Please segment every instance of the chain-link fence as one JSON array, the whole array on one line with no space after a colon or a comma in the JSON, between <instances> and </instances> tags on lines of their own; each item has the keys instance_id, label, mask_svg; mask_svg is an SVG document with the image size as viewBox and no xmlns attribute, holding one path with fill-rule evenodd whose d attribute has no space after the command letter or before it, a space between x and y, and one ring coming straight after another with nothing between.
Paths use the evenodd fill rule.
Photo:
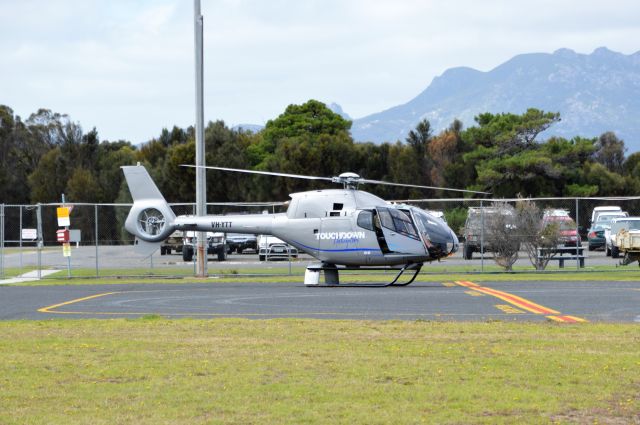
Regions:
<instances>
[{"instance_id":1,"label":"chain-link fence","mask_svg":"<svg viewBox=\"0 0 640 425\"><path fill-rule=\"evenodd\" d=\"M18 205L0 204L0 278L4 279L28 274L41 278L149 276L187 276L195 274L195 261L184 261L180 253L159 251L145 259L133 251L133 237L124 230L123 225L131 205L125 204L71 204L70 224L71 234L70 249L65 253L57 239L58 225L56 211L58 204ZM539 215L566 216L568 225L562 224L558 230L566 240L572 233L578 241L557 240L557 245L574 246L574 252L553 251L547 269L564 267L569 270L624 270L634 266L621 266L618 258L610 258L604 232L592 230L592 215L596 207L615 206L630 216L640 216L640 198L539 198L528 200L537 210ZM505 268L496 266L495 229L491 229L490 209L498 205L512 205L514 212L522 209L522 200L433 199L410 202L424 209L441 213L460 240L459 252L447 260L447 271L499 271ZM256 252L230 255L225 262L218 262L214 256L209 257L209 274L227 273L236 274L250 273L254 270L263 272L266 267L273 273L291 274L293 269L300 272L312 258L303 255L294 261L260 263ZM531 230L515 225L506 226L509 239L519 241L513 270L540 270L527 253L524 244L535 236ZM208 214L279 212L284 211L285 206L209 204ZM195 204L172 204L175 215L194 214ZM480 226L473 229L467 222L473 211L480 212ZM535 253L538 257L547 252L543 242ZM534 227L539 231L543 226Z\"/></svg>"}]
</instances>

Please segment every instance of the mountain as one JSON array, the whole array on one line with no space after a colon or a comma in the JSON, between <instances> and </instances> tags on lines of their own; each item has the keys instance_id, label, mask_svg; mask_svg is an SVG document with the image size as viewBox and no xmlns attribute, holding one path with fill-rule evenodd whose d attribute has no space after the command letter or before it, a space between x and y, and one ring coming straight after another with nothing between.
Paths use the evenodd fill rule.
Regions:
<instances>
[{"instance_id":1,"label":"mountain","mask_svg":"<svg viewBox=\"0 0 640 425\"><path fill-rule=\"evenodd\" d=\"M237 124L232 127L233 130L238 130L246 131L254 133L256 133L264 129L264 125L254 124Z\"/></svg>"},{"instance_id":2,"label":"mountain","mask_svg":"<svg viewBox=\"0 0 640 425\"><path fill-rule=\"evenodd\" d=\"M531 107L553 112L560 112L562 121L556 124L544 133L543 137L554 135L570 138L577 135L587 137L598 136L607 131L613 131L624 140L629 152L640 151L640 51L628 56L600 47L589 55L577 53L568 49L559 49L552 54L536 53L519 55L488 72L483 72L467 67L452 68L435 78L425 90L407 103L355 120L352 127L352 135L356 141L372 141L377 143L400 140L423 119L428 119L436 132L448 127L456 117L467 126L475 125L473 117L482 112L499 113L503 112L522 113Z\"/></svg>"},{"instance_id":3,"label":"mountain","mask_svg":"<svg viewBox=\"0 0 640 425\"><path fill-rule=\"evenodd\" d=\"M339 115L346 120L352 121L354 119L353 118L343 111L342 107L338 104L334 102L326 106L331 110L331 111Z\"/></svg>"}]
</instances>

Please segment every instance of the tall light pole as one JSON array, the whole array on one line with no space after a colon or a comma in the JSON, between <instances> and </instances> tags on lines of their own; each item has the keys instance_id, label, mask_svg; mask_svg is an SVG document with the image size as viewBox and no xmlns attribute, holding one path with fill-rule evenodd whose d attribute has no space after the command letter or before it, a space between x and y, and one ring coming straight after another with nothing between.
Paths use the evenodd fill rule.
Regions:
<instances>
[{"instance_id":1,"label":"tall light pole","mask_svg":"<svg viewBox=\"0 0 640 425\"><path fill-rule=\"evenodd\" d=\"M201 9L200 0L194 0L194 28L195 50L195 72L196 106L196 122L195 133L196 155L196 199L196 216L202 216L206 215L206 187L205 170L203 167L205 163L204 140L203 83L203 17L201 13ZM207 269L206 232L197 232L197 270L196 275L199 277L207 277Z\"/></svg>"}]
</instances>

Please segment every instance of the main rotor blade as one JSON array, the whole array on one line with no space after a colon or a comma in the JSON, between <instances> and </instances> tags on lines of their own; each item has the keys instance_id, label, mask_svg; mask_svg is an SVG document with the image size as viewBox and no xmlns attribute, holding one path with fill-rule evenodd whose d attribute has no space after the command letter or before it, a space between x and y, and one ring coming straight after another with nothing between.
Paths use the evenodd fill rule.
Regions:
<instances>
[{"instance_id":1,"label":"main rotor blade","mask_svg":"<svg viewBox=\"0 0 640 425\"><path fill-rule=\"evenodd\" d=\"M199 166L188 164L182 164L183 167L199 168L212 169L216 170L238 172L250 174L269 175L274 176L313 180L320 180L336 182L335 178L312 176L275 172L240 169L222 167L208 166ZM356 183L359 184L367 183L402 187L406 187L441 190L469 193L490 195L489 192L474 191L468 190L449 188L442 187L426 186L387 182L386 181L372 180L359 178Z\"/></svg>"},{"instance_id":2,"label":"main rotor blade","mask_svg":"<svg viewBox=\"0 0 640 425\"><path fill-rule=\"evenodd\" d=\"M364 179L360 179L360 183L367 183L384 185L405 187L440 190L462 192L467 193L482 194L489 195L489 192L475 191L461 189L441 187L428 186L408 184L388 182L384 181Z\"/></svg>"},{"instance_id":3,"label":"main rotor blade","mask_svg":"<svg viewBox=\"0 0 640 425\"><path fill-rule=\"evenodd\" d=\"M275 176L294 178L304 179L311 180L321 180L332 181L332 178L323 177L300 175L274 172L239 169L221 167L209 166L199 166L186 164L182 164L183 167L199 168L212 169L226 171L238 172L252 174L270 175Z\"/></svg>"}]
</instances>

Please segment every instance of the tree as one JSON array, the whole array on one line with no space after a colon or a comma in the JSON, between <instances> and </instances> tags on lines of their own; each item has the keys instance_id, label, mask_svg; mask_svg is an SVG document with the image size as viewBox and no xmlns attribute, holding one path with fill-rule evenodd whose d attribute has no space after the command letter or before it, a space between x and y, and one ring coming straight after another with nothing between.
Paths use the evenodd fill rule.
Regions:
<instances>
[{"instance_id":1,"label":"tree","mask_svg":"<svg viewBox=\"0 0 640 425\"><path fill-rule=\"evenodd\" d=\"M61 152L58 146L45 154L40 161L37 168L29 175L28 180L30 188L31 197L31 202L35 203L58 202L65 188L67 179L67 173L63 166L61 159Z\"/></svg>"},{"instance_id":2,"label":"tree","mask_svg":"<svg viewBox=\"0 0 640 425\"><path fill-rule=\"evenodd\" d=\"M135 148L131 143L124 141L116 142L103 142L98 145L96 156L97 159L95 168L98 170L96 177L98 184L101 189L101 195L100 202L110 203L115 201L118 196L120 187L124 180L124 176L121 167L125 165L133 165L136 163Z\"/></svg>"},{"instance_id":3,"label":"tree","mask_svg":"<svg viewBox=\"0 0 640 425\"><path fill-rule=\"evenodd\" d=\"M412 155L403 159L407 162L407 168L414 170L415 175L410 177L414 184L430 185L431 172L433 164L428 154L428 150L433 136L430 122L424 119L418 123L415 129L410 131L405 141L411 149Z\"/></svg>"},{"instance_id":4,"label":"tree","mask_svg":"<svg viewBox=\"0 0 640 425\"><path fill-rule=\"evenodd\" d=\"M619 173L623 172L624 154L626 150L623 140L619 139L613 132L606 132L599 137L596 144L596 150L594 154L594 160L606 167L609 171Z\"/></svg>"},{"instance_id":5,"label":"tree","mask_svg":"<svg viewBox=\"0 0 640 425\"><path fill-rule=\"evenodd\" d=\"M94 176L89 170L82 168L76 168L72 175L66 183L65 194L68 201L73 202L94 203L100 201L102 190Z\"/></svg>"},{"instance_id":6,"label":"tree","mask_svg":"<svg viewBox=\"0 0 640 425\"><path fill-rule=\"evenodd\" d=\"M532 265L538 270L544 270L550 260L555 254L553 248L559 244L560 240L560 229L556 222L546 226L543 223L543 215L541 211L533 201L526 199L521 199L516 203L517 225L517 234L526 253Z\"/></svg>"},{"instance_id":7,"label":"tree","mask_svg":"<svg viewBox=\"0 0 640 425\"><path fill-rule=\"evenodd\" d=\"M416 184L424 184L422 179L423 171L420 167L420 163L416 159L415 149L402 143L398 142L390 146L388 160L388 179L393 182L399 183ZM393 192L397 197L408 198L422 197L425 191L417 189L402 188L398 187Z\"/></svg>"},{"instance_id":8,"label":"tree","mask_svg":"<svg viewBox=\"0 0 640 425\"><path fill-rule=\"evenodd\" d=\"M636 178L640 178L640 152L636 152L628 156L623 164L623 168L624 174Z\"/></svg>"},{"instance_id":9,"label":"tree","mask_svg":"<svg viewBox=\"0 0 640 425\"><path fill-rule=\"evenodd\" d=\"M617 196L636 195L635 189L631 182L617 173L611 171L603 165L599 163L587 163L584 165L585 183L598 187L597 195L604 196Z\"/></svg>"},{"instance_id":10,"label":"tree","mask_svg":"<svg viewBox=\"0 0 640 425\"><path fill-rule=\"evenodd\" d=\"M288 138L307 137L315 138L321 135L327 135L336 136L340 134L347 135L351 126L351 122L327 108L325 104L316 100L310 100L303 105L290 105L286 108L285 112L273 120L268 121L263 131L259 147L252 148L252 156L257 156L254 160L260 161L255 164L259 169L265 169L265 163L270 162L268 158L275 153L278 144Z\"/></svg>"},{"instance_id":11,"label":"tree","mask_svg":"<svg viewBox=\"0 0 640 425\"><path fill-rule=\"evenodd\" d=\"M427 153L431 160L433 165L430 174L430 182L436 186L449 186L445 177L446 170L458 159L460 152L460 134L451 130L447 130L432 139L427 149Z\"/></svg>"},{"instance_id":12,"label":"tree","mask_svg":"<svg viewBox=\"0 0 640 425\"><path fill-rule=\"evenodd\" d=\"M521 241L514 229L517 224L517 220L512 213L513 208L507 202L494 202L491 207L498 212L490 215L490 219L485 222L487 231L486 238L487 242L492 248L493 260L507 271L512 271L513 264L517 261Z\"/></svg>"},{"instance_id":13,"label":"tree","mask_svg":"<svg viewBox=\"0 0 640 425\"><path fill-rule=\"evenodd\" d=\"M310 100L301 105L290 105L286 108L285 112L275 119L268 121L263 131L264 139L269 143L277 143L278 140L305 135L318 135L323 134L336 135L340 133L348 132L352 123L332 111L323 103L316 100Z\"/></svg>"},{"instance_id":14,"label":"tree","mask_svg":"<svg viewBox=\"0 0 640 425\"><path fill-rule=\"evenodd\" d=\"M189 142L184 144L177 144L173 145L167 149L167 154L160 170L162 183L161 190L165 197L173 202L195 202L195 180L196 170L193 168L180 167L184 164L195 164L195 140Z\"/></svg>"}]
</instances>

